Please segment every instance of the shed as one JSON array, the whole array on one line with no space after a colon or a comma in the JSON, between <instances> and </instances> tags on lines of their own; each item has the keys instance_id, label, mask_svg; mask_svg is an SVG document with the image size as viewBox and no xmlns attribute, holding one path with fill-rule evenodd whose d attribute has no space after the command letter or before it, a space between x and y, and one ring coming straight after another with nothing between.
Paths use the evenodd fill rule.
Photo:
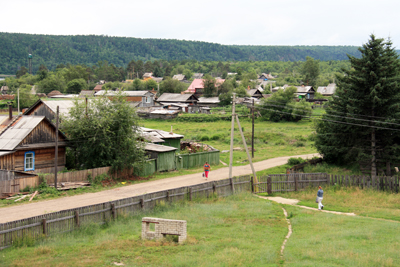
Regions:
<instances>
[{"instance_id":1,"label":"shed","mask_svg":"<svg viewBox=\"0 0 400 267\"><path fill-rule=\"evenodd\" d=\"M205 107L216 107L218 106L220 102L219 97L198 97L199 101L196 103L200 106Z\"/></svg>"},{"instance_id":2,"label":"shed","mask_svg":"<svg viewBox=\"0 0 400 267\"><path fill-rule=\"evenodd\" d=\"M183 74L177 74L175 75L171 78L179 81L185 81L186 79L185 75Z\"/></svg>"},{"instance_id":3,"label":"shed","mask_svg":"<svg viewBox=\"0 0 400 267\"><path fill-rule=\"evenodd\" d=\"M97 93L93 90L82 90L79 95L79 97L83 98L88 97L88 98L90 97L94 97L94 94Z\"/></svg>"},{"instance_id":4,"label":"shed","mask_svg":"<svg viewBox=\"0 0 400 267\"><path fill-rule=\"evenodd\" d=\"M175 152L177 148L169 146L154 144L150 143L146 143L145 148L146 153L150 156L150 159L155 159L156 161L156 171L160 172L161 171L165 171L174 170L176 169L175 156Z\"/></svg>"},{"instance_id":5,"label":"shed","mask_svg":"<svg viewBox=\"0 0 400 267\"><path fill-rule=\"evenodd\" d=\"M139 127L139 131L143 133L146 133L150 135L155 136L165 141L164 144L165 145L169 146L174 147L180 151L180 142L184 137L184 135L176 134L172 132L168 132L161 130L152 129L143 127Z\"/></svg>"}]
</instances>

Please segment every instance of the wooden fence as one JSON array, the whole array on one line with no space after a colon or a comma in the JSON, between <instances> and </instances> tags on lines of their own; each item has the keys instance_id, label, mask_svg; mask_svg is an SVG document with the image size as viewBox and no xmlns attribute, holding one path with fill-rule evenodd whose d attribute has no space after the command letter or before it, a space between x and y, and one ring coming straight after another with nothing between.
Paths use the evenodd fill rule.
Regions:
<instances>
[{"instance_id":1,"label":"wooden fence","mask_svg":"<svg viewBox=\"0 0 400 267\"><path fill-rule=\"evenodd\" d=\"M21 239L25 237L36 238L49 235L71 231L87 223L102 223L115 219L120 215L126 215L133 214L154 208L160 201L169 202L175 202L179 201L192 200L196 198L205 198L215 194L219 196L226 196L243 191L251 191L251 182L252 180L250 176L243 176L223 180L208 182L201 184L156 192L132 197L78 208L45 214L25 219L0 224L0 249L8 247L12 245L13 241Z\"/></svg>"},{"instance_id":2,"label":"wooden fence","mask_svg":"<svg viewBox=\"0 0 400 267\"><path fill-rule=\"evenodd\" d=\"M29 186L33 187L38 185L39 183L39 179L37 175L29 173L18 171L0 170L0 196L2 196L2 193L13 193L18 192L28 186Z\"/></svg>"},{"instance_id":3,"label":"wooden fence","mask_svg":"<svg viewBox=\"0 0 400 267\"><path fill-rule=\"evenodd\" d=\"M65 182L79 182L88 181L88 179L89 175L94 178L99 175L106 173L108 173L110 169L110 167L100 167L102 168L97 168L78 171L69 172L63 173L58 173L57 176L57 181L58 183ZM54 173L49 173L44 175L45 178L48 184L54 184Z\"/></svg>"},{"instance_id":4,"label":"wooden fence","mask_svg":"<svg viewBox=\"0 0 400 267\"><path fill-rule=\"evenodd\" d=\"M310 186L316 186L329 183L330 179L329 175L325 173L311 173L307 174L301 173L297 173L293 174L278 174L274 175L262 176L258 177L258 183L254 183L254 191L258 193L266 192L270 194L274 192L281 192L296 191L304 189Z\"/></svg>"}]
</instances>

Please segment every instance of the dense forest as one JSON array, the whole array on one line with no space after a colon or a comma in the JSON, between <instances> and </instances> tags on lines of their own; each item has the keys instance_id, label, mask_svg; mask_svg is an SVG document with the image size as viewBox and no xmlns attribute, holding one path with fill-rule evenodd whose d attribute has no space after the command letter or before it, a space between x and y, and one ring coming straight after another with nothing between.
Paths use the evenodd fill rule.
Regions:
<instances>
[{"instance_id":1,"label":"dense forest","mask_svg":"<svg viewBox=\"0 0 400 267\"><path fill-rule=\"evenodd\" d=\"M40 35L13 33L0 33L0 74L14 74L23 66L28 66L28 53L33 54L33 74L39 70L40 64L45 66L50 70L54 70L58 64L86 65L91 67L101 61L105 61L118 67L126 67L132 60L145 62L159 60L171 61L176 60L215 61L231 62L238 61L283 61L287 62L304 61L309 56L321 61L338 60L347 60L347 54L358 57L359 53L356 46L248 46L226 45L195 41L156 39L147 39L90 35L86 36L70 36Z\"/></svg>"}]
</instances>

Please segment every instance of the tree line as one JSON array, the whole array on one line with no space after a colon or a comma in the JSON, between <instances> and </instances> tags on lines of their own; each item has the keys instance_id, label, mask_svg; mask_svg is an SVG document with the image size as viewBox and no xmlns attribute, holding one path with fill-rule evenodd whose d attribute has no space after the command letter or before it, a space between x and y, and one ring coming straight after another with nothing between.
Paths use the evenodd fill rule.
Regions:
<instances>
[{"instance_id":1,"label":"tree line","mask_svg":"<svg viewBox=\"0 0 400 267\"><path fill-rule=\"evenodd\" d=\"M159 60L171 61L176 60L215 61L227 61L231 62L240 61L303 61L309 56L322 61L347 59L347 54L358 57L360 54L356 47L352 46L249 46L225 45L196 41L169 40L163 39L147 39L89 35L65 36L12 33L2 32L0 36L0 74L14 74L23 66L27 66L28 54L33 54L33 70L34 74L42 64L50 69L54 69L60 64L84 65L91 66L96 64L100 61L106 61L118 67L126 67L131 60L140 60L144 62Z\"/></svg>"}]
</instances>

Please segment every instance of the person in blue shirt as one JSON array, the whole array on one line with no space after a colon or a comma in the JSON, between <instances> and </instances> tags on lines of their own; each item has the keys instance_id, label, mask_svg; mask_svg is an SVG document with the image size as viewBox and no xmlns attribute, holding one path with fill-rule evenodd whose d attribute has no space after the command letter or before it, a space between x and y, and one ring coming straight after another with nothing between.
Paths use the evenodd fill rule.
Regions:
<instances>
[{"instance_id":1,"label":"person in blue shirt","mask_svg":"<svg viewBox=\"0 0 400 267\"><path fill-rule=\"evenodd\" d=\"M318 210L322 210L324 206L322 203L323 197L323 191L321 186L319 186L319 189L317 193L318 209Z\"/></svg>"}]
</instances>

